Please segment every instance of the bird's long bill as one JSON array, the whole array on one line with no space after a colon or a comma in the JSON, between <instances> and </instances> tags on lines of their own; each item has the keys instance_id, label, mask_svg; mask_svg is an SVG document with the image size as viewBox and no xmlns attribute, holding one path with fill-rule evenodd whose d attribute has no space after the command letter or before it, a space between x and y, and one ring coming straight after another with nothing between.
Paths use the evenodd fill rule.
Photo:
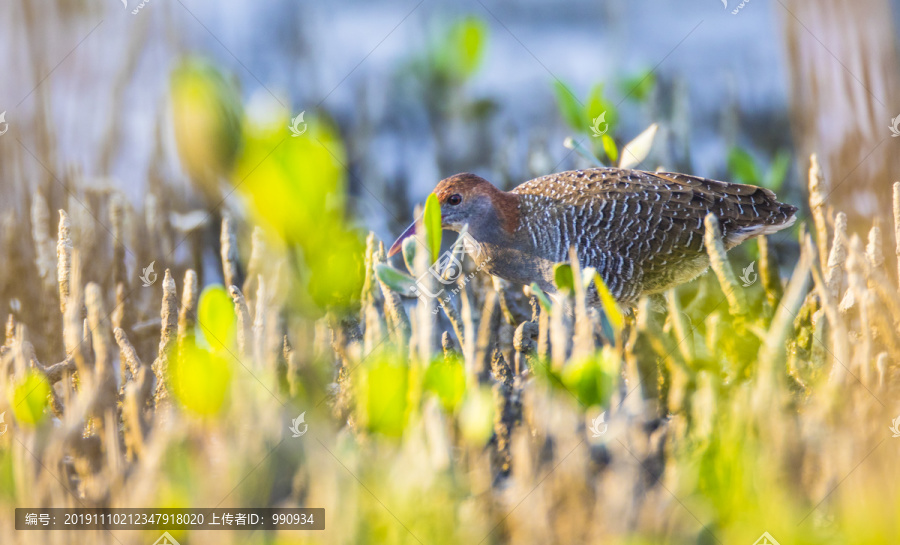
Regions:
<instances>
[{"instance_id":1,"label":"bird's long bill","mask_svg":"<svg viewBox=\"0 0 900 545\"><path fill-rule=\"evenodd\" d=\"M395 255L402 249L402 245L403 241L411 236L415 235L416 231L416 222L413 222L398 238L391 246L388 253L388 257L391 257Z\"/></svg>"}]
</instances>

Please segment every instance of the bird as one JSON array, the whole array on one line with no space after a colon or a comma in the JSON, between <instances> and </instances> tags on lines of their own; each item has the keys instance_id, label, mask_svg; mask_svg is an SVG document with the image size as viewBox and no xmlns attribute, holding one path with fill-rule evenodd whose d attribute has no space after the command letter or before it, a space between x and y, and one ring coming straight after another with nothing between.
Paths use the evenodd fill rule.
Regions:
<instances>
[{"instance_id":1,"label":"bird","mask_svg":"<svg viewBox=\"0 0 900 545\"><path fill-rule=\"evenodd\" d=\"M728 250L753 237L772 234L793 225L798 207L780 202L772 191L758 186L724 182L685 174L612 168L594 168L556 173L536 178L504 192L482 177L462 172L439 181L433 192L440 204L442 228L458 232L466 225L468 236L478 244L468 251L480 269L513 283L528 286L533 283L546 292L555 296L554 265L568 261L573 246L581 267L592 267L600 274L611 294L620 304L633 306L643 295L654 296L692 280L708 269L710 262L704 246L705 218L710 212L718 218L723 245ZM414 222L389 249L389 257L398 253L405 239L416 234Z\"/></svg>"}]
</instances>

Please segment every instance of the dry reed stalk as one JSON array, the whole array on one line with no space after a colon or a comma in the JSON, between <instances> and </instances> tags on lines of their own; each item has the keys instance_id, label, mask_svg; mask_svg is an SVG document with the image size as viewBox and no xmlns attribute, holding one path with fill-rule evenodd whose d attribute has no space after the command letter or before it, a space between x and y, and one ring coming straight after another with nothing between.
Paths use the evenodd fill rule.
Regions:
<instances>
[{"instance_id":1,"label":"dry reed stalk","mask_svg":"<svg viewBox=\"0 0 900 545\"><path fill-rule=\"evenodd\" d=\"M499 349L492 356L491 367L495 382L492 388L493 399L495 408L493 426L495 443L491 453L492 465L495 469L495 479L501 477L507 477L510 473L512 466L512 457L510 447L510 439L514 428L521 416L521 404L520 397L514 389L513 373Z\"/></svg>"},{"instance_id":2,"label":"dry reed stalk","mask_svg":"<svg viewBox=\"0 0 900 545\"><path fill-rule=\"evenodd\" d=\"M824 180L817 156L814 152L810 157L810 163L808 183L809 193L809 202L816 230L816 239L818 252L823 270L827 265L826 258L828 254L828 229L825 215L826 211L823 205L826 197L824 194Z\"/></svg>"},{"instance_id":3,"label":"dry reed stalk","mask_svg":"<svg viewBox=\"0 0 900 545\"><path fill-rule=\"evenodd\" d=\"M59 212L60 217L58 231L57 254L57 279L59 288L60 306L60 313L66 315L66 306L69 295L69 282L71 274L71 267L73 246L71 238L71 223L65 210L60 209ZM66 346L68 352L70 347Z\"/></svg>"},{"instance_id":4,"label":"dry reed stalk","mask_svg":"<svg viewBox=\"0 0 900 545\"><path fill-rule=\"evenodd\" d=\"M849 337L844 320L842 319L838 303L830 288L816 267L812 267L811 270L814 282L815 291L819 295L830 329L833 349L831 350L834 359L837 364L832 366L829 376L829 382L834 388L843 383L847 369L843 365L843 361L849 361L850 353L848 342Z\"/></svg>"},{"instance_id":5,"label":"dry reed stalk","mask_svg":"<svg viewBox=\"0 0 900 545\"><path fill-rule=\"evenodd\" d=\"M770 246L768 237L761 236L757 238L760 257L760 266L759 273L768 304L774 309L777 305L783 294L783 289L778 269L778 263Z\"/></svg>"},{"instance_id":6,"label":"dry reed stalk","mask_svg":"<svg viewBox=\"0 0 900 545\"><path fill-rule=\"evenodd\" d=\"M569 257L574 283L574 303L575 321L573 325L574 329L572 344L572 357L578 358L589 357L595 350L593 331L593 323L587 311L587 296L580 264L575 246L569 248Z\"/></svg>"},{"instance_id":7,"label":"dry reed stalk","mask_svg":"<svg viewBox=\"0 0 900 545\"><path fill-rule=\"evenodd\" d=\"M884 390L887 385L889 377L888 374L888 365L889 357L886 352L882 352L877 355L875 366L878 376L878 388Z\"/></svg>"},{"instance_id":8,"label":"dry reed stalk","mask_svg":"<svg viewBox=\"0 0 900 545\"><path fill-rule=\"evenodd\" d=\"M868 243L865 249L867 261L870 270L876 270L880 271L884 270L885 259L883 252L882 230L876 217L875 223L871 228L868 234Z\"/></svg>"},{"instance_id":9,"label":"dry reed stalk","mask_svg":"<svg viewBox=\"0 0 900 545\"><path fill-rule=\"evenodd\" d=\"M895 235L895 252L897 259L898 285L900 285L900 181L893 183L893 194L892 204L893 216Z\"/></svg>"},{"instance_id":10,"label":"dry reed stalk","mask_svg":"<svg viewBox=\"0 0 900 545\"><path fill-rule=\"evenodd\" d=\"M117 192L111 196L109 204L109 209L112 232L113 253L112 262L112 284L113 286L126 282L126 266L125 259L126 249L124 243L124 201L123 196Z\"/></svg>"},{"instance_id":11,"label":"dry reed stalk","mask_svg":"<svg viewBox=\"0 0 900 545\"><path fill-rule=\"evenodd\" d=\"M123 372L121 376L123 384L135 380L141 366L143 365L135 349L128 339L125 331L121 328L114 328L114 337L119 348ZM128 373L124 373L127 369Z\"/></svg>"},{"instance_id":12,"label":"dry reed stalk","mask_svg":"<svg viewBox=\"0 0 900 545\"><path fill-rule=\"evenodd\" d=\"M220 236L220 248L224 280L225 286L239 285L240 279L239 280L238 246L235 223L229 212L223 212L222 216Z\"/></svg>"},{"instance_id":13,"label":"dry reed stalk","mask_svg":"<svg viewBox=\"0 0 900 545\"><path fill-rule=\"evenodd\" d=\"M810 279L810 270L816 260L815 249L811 237L808 233L803 240L805 244L801 246L801 254L770 327L766 333L758 356L759 367L754 406L759 411L764 411L771 404L773 392L778 391L775 382L783 368L785 357L785 343L792 328L793 321L806 297Z\"/></svg>"},{"instance_id":14,"label":"dry reed stalk","mask_svg":"<svg viewBox=\"0 0 900 545\"><path fill-rule=\"evenodd\" d=\"M161 311L161 318L160 339L157 357L152 366L157 379L154 401L157 407L169 397L168 386L169 373L168 372L169 358L177 341L177 311L178 303L175 282L169 269L166 269L162 284L163 292Z\"/></svg>"},{"instance_id":15,"label":"dry reed stalk","mask_svg":"<svg viewBox=\"0 0 900 545\"><path fill-rule=\"evenodd\" d=\"M100 399L102 407L114 406L116 399L116 382L112 366L113 356L113 350L110 337L111 327L104 307L101 287L97 284L92 282L85 287L85 304L91 333L94 356L93 372L91 379Z\"/></svg>"},{"instance_id":16,"label":"dry reed stalk","mask_svg":"<svg viewBox=\"0 0 900 545\"><path fill-rule=\"evenodd\" d=\"M693 348L694 342L692 329L689 323L689 318L683 311L678 300L676 290L673 288L668 291L666 295L669 321L672 325L676 338L680 340L678 346L683 358L687 361L694 361L694 352Z\"/></svg>"},{"instance_id":17,"label":"dry reed stalk","mask_svg":"<svg viewBox=\"0 0 900 545\"><path fill-rule=\"evenodd\" d=\"M420 296L414 308L415 316L414 331L416 352L420 361L426 364L430 361L438 342L435 311L437 306L435 298L442 299L444 291L438 292L437 279L429 271L435 256L431 256L429 249L421 249L415 253L414 261L415 273L418 288L426 292L425 298ZM423 222L424 215L417 207L416 215L417 219L416 233L426 233ZM434 298L429 294L437 294Z\"/></svg>"},{"instance_id":18,"label":"dry reed stalk","mask_svg":"<svg viewBox=\"0 0 900 545\"><path fill-rule=\"evenodd\" d=\"M383 299L383 312L387 327L394 339L394 344L404 357L409 347L412 330L410 318L405 309L400 295L392 290L384 283L374 277L374 265L386 263L386 254L383 243L379 242L377 248L373 253L372 260L373 276L380 289L380 297L373 285L372 292L373 301Z\"/></svg>"},{"instance_id":19,"label":"dry reed stalk","mask_svg":"<svg viewBox=\"0 0 900 545\"><path fill-rule=\"evenodd\" d=\"M536 364L535 357L537 345L537 341L539 337L539 326L538 322L532 321L524 321L516 329L514 334L513 343L515 351L515 375L521 375L527 370L532 370Z\"/></svg>"},{"instance_id":20,"label":"dry reed stalk","mask_svg":"<svg viewBox=\"0 0 900 545\"><path fill-rule=\"evenodd\" d=\"M450 322L455 334L461 345L465 346L465 334L462 319L452 300L448 301L444 298L440 298L439 303L446 316Z\"/></svg>"},{"instance_id":21,"label":"dry reed stalk","mask_svg":"<svg viewBox=\"0 0 900 545\"><path fill-rule=\"evenodd\" d=\"M245 356L250 355L247 348L247 342L252 338L251 319L249 309L241 290L234 286L229 286L229 293L233 301L236 315L236 342L239 353Z\"/></svg>"},{"instance_id":22,"label":"dry reed stalk","mask_svg":"<svg viewBox=\"0 0 900 545\"><path fill-rule=\"evenodd\" d=\"M466 361L467 371L476 384L487 380L490 369L490 360L496 341L501 320L498 296L495 290L491 289L486 293L477 335L475 342L475 355L472 362Z\"/></svg>"},{"instance_id":23,"label":"dry reed stalk","mask_svg":"<svg viewBox=\"0 0 900 545\"><path fill-rule=\"evenodd\" d=\"M704 238L704 243L710 259L710 264L716 275L729 304L729 309L732 315L745 315L748 309L745 293L740 287L727 259L717 217L713 214L708 214L704 220L705 227Z\"/></svg>"},{"instance_id":24,"label":"dry reed stalk","mask_svg":"<svg viewBox=\"0 0 900 545\"><path fill-rule=\"evenodd\" d=\"M112 313L110 319L113 329L123 327L125 320L125 311L126 307L125 303L127 295L128 295L125 290L125 284L120 282L121 283L116 284L115 293L115 305Z\"/></svg>"},{"instance_id":25,"label":"dry reed stalk","mask_svg":"<svg viewBox=\"0 0 900 545\"><path fill-rule=\"evenodd\" d=\"M183 289L179 314L178 313L177 332L176 336L178 350L179 354L189 336L193 336L194 327L196 322L197 308L199 297L197 276L194 270L188 269L185 273L183 284Z\"/></svg>"},{"instance_id":26,"label":"dry reed stalk","mask_svg":"<svg viewBox=\"0 0 900 545\"><path fill-rule=\"evenodd\" d=\"M81 261L80 253L73 249L67 258L65 270L67 276L65 292L66 296L65 311L63 315L63 324L64 344L67 356L74 359L78 373L87 370L84 356L89 351L86 345L87 340L84 330L84 323L82 319Z\"/></svg>"},{"instance_id":27,"label":"dry reed stalk","mask_svg":"<svg viewBox=\"0 0 900 545\"><path fill-rule=\"evenodd\" d=\"M54 288L51 273L55 266L49 228L49 215L47 201L39 190L33 195L31 211L32 237L35 249L35 262L40 278L44 281L44 286L49 292Z\"/></svg>"},{"instance_id":28,"label":"dry reed stalk","mask_svg":"<svg viewBox=\"0 0 900 545\"><path fill-rule=\"evenodd\" d=\"M866 304L866 296L868 289L866 278L866 258L861 240L855 233L850 239L850 249L847 262L849 287L848 292L853 292L855 305L858 309L860 324L860 332L862 340L862 348L855 351L856 358L852 362L854 367L858 365L861 371L861 379L864 385L869 385L869 372L872 350L870 334L870 323L869 310Z\"/></svg>"},{"instance_id":29,"label":"dry reed stalk","mask_svg":"<svg viewBox=\"0 0 900 545\"><path fill-rule=\"evenodd\" d=\"M254 360L259 364L263 363L266 330L268 325L267 320L266 306L267 300L267 286L262 274L257 277L257 284L256 303L253 316L252 334L253 344L251 351Z\"/></svg>"},{"instance_id":30,"label":"dry reed stalk","mask_svg":"<svg viewBox=\"0 0 900 545\"><path fill-rule=\"evenodd\" d=\"M843 275L843 267L847 257L847 215L840 211L835 218L834 237L828 257L825 269L825 284L832 298L838 300L840 297Z\"/></svg>"},{"instance_id":31,"label":"dry reed stalk","mask_svg":"<svg viewBox=\"0 0 900 545\"><path fill-rule=\"evenodd\" d=\"M572 295L559 292L553 300L553 308L550 314L549 329L551 363L552 369L558 371L562 369L572 349L573 341L573 314Z\"/></svg>"},{"instance_id":32,"label":"dry reed stalk","mask_svg":"<svg viewBox=\"0 0 900 545\"><path fill-rule=\"evenodd\" d=\"M265 240L265 233L261 227L255 225L251 237L251 252L247 267L247 273L241 291L247 294L252 293L255 288L254 283L258 275L262 273L264 268L264 262L267 251Z\"/></svg>"}]
</instances>

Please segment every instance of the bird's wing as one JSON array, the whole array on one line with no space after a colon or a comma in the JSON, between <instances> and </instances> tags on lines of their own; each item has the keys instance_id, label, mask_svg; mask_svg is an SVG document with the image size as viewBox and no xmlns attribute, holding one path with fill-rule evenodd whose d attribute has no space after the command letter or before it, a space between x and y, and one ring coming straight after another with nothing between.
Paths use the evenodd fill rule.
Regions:
<instances>
[{"instance_id":1,"label":"bird's wing","mask_svg":"<svg viewBox=\"0 0 900 545\"><path fill-rule=\"evenodd\" d=\"M779 203L771 191L754 186L728 183L675 173L654 173L634 170L599 168L577 171L569 171L534 179L519 186L511 192L524 196L526 204L544 217L540 228L559 231L558 236L550 235L552 245L564 251L574 243L586 265L596 267L610 284L610 289L616 296L616 277L621 276L630 282L633 275L652 275L659 271L703 254L704 217L712 211L719 219L725 245L729 248L752 236L774 232L792 224L796 207Z\"/></svg>"}]
</instances>

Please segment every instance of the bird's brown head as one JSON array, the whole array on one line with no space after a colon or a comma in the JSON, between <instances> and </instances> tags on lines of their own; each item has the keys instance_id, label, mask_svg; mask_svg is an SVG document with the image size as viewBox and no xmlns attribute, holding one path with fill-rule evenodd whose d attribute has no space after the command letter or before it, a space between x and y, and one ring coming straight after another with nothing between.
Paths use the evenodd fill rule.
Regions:
<instances>
[{"instance_id":1,"label":"bird's brown head","mask_svg":"<svg viewBox=\"0 0 900 545\"><path fill-rule=\"evenodd\" d=\"M518 196L498 189L485 179L470 173L461 173L441 180L433 191L440 203L442 223L443 228L459 232L468 223L468 231L476 240L483 241L514 232L518 225ZM415 234L415 222L398 239L391 247L388 256L393 256L401 249L403 240Z\"/></svg>"}]
</instances>

